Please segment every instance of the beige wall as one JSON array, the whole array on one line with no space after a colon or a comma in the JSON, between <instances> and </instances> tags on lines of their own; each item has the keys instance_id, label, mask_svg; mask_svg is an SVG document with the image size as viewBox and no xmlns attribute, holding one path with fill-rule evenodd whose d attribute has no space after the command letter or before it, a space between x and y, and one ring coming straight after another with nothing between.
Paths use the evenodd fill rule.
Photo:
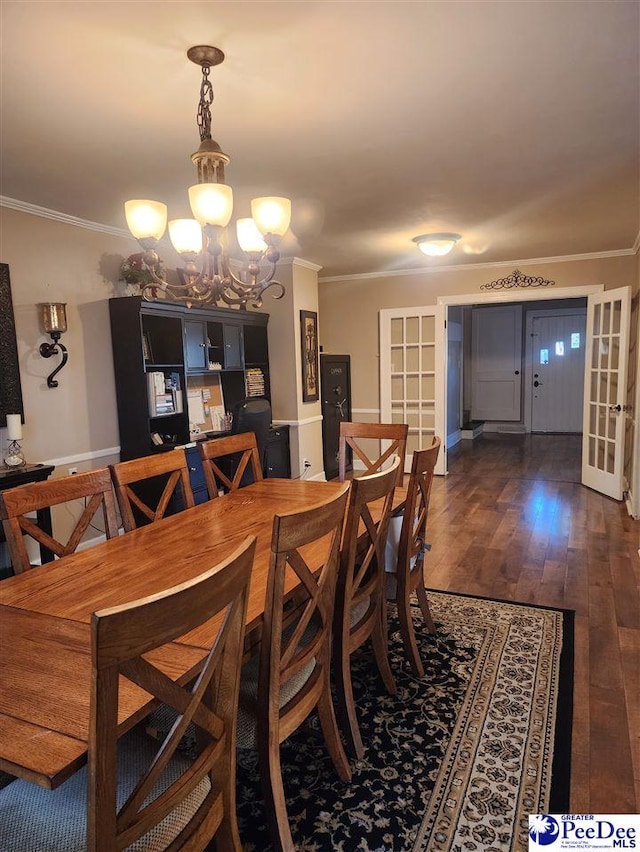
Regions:
<instances>
[{"instance_id":1,"label":"beige wall","mask_svg":"<svg viewBox=\"0 0 640 852\"><path fill-rule=\"evenodd\" d=\"M379 353L378 316L380 310L386 308L435 304L439 296L480 293L480 286L486 282L508 276L514 269L503 266L464 270L455 270L352 280L319 282L319 301L321 318L320 339L324 352L351 355L352 405L355 409L379 409L378 357ZM606 289L633 284L637 277L636 262L633 255L603 259L559 262L544 264L528 264L521 269L526 275L539 276L555 281L557 288L592 285L604 285Z\"/></svg>"},{"instance_id":2,"label":"beige wall","mask_svg":"<svg viewBox=\"0 0 640 852\"><path fill-rule=\"evenodd\" d=\"M275 422L290 423L292 474L294 478L300 476L304 469L303 462L306 458L312 463L306 474L307 478L323 478L321 402L302 402L302 384L300 314L301 309L318 313L318 268L297 258L279 267L278 278L285 286L287 292L281 300L273 301L265 298L264 309L270 313L269 334L270 368L273 416Z\"/></svg>"},{"instance_id":3,"label":"beige wall","mask_svg":"<svg viewBox=\"0 0 640 852\"><path fill-rule=\"evenodd\" d=\"M23 448L29 462L72 459L94 454L98 457L85 464L86 469L100 466L114 459L109 453L119 446L107 298L117 294L118 270L123 259L136 250L134 241L0 207L1 260L9 265L16 327L25 419ZM50 340L39 328L36 304L42 301L67 302L68 332L61 338L69 353L68 365L58 374L59 388L47 388L46 377L58 363L58 358L43 359L38 352L40 343ZM56 474L68 473L62 467Z\"/></svg>"}]
</instances>

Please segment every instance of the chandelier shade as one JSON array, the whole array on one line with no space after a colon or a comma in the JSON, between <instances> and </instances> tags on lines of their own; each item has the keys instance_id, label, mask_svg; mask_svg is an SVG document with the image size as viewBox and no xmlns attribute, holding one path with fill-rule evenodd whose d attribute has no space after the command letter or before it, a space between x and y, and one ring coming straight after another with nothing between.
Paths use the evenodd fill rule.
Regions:
<instances>
[{"instance_id":1,"label":"chandelier shade","mask_svg":"<svg viewBox=\"0 0 640 852\"><path fill-rule=\"evenodd\" d=\"M203 245L203 233L199 223L194 219L177 219L172 220L168 223L169 235L174 248L179 254L198 254L202 251Z\"/></svg>"},{"instance_id":2,"label":"chandelier shade","mask_svg":"<svg viewBox=\"0 0 640 852\"><path fill-rule=\"evenodd\" d=\"M149 200L130 200L125 203L125 214L128 227L135 238L139 240L152 239L156 241L161 239L166 229L167 223L167 208L166 204Z\"/></svg>"},{"instance_id":3,"label":"chandelier shade","mask_svg":"<svg viewBox=\"0 0 640 852\"><path fill-rule=\"evenodd\" d=\"M224 184L210 183L193 184L189 189L189 197L192 213L201 226L211 225L225 227L229 224L233 210L233 191L231 187Z\"/></svg>"},{"instance_id":4,"label":"chandelier shade","mask_svg":"<svg viewBox=\"0 0 640 852\"><path fill-rule=\"evenodd\" d=\"M139 199L125 202L125 214L128 227L143 249L142 266L151 281L142 284L142 296L150 301L159 295L188 303L213 304L219 303L246 308L247 302L260 308L264 291L273 287L273 298L282 298L285 288L274 279L279 258L278 244L287 231L291 220L291 200L277 196L267 196L254 199L251 203L252 218L237 220L238 243L246 256L242 271L237 275L231 270L224 230L229 225L233 212L233 190L225 181L225 168L231 159L211 137L211 105L213 101L213 89L209 78L210 68L224 61L224 53L216 47L201 45L189 49L186 56L203 69L197 116L197 122L200 134L200 146L191 158L197 169L197 183L187 190L194 219L174 219L168 222L170 240L186 264L177 270L180 283L171 283L165 278L156 247L167 227L167 206L160 202ZM261 267L262 262L270 266L263 274Z\"/></svg>"},{"instance_id":5,"label":"chandelier shade","mask_svg":"<svg viewBox=\"0 0 640 852\"><path fill-rule=\"evenodd\" d=\"M291 217L291 203L289 199L280 197L263 197L254 199L251 203L251 213L258 229L263 235L270 234L281 238L289 228Z\"/></svg>"},{"instance_id":6,"label":"chandelier shade","mask_svg":"<svg viewBox=\"0 0 640 852\"><path fill-rule=\"evenodd\" d=\"M237 238L241 249L247 253L255 253L262 254L268 247L253 218L243 218L237 220L236 224Z\"/></svg>"}]
</instances>

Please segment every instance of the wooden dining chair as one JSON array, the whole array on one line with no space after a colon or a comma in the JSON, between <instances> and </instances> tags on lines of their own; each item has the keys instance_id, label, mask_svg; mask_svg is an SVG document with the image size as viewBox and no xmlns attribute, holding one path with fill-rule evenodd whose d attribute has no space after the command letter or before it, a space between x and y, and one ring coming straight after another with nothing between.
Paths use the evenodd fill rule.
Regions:
<instances>
[{"instance_id":1,"label":"wooden dining chair","mask_svg":"<svg viewBox=\"0 0 640 852\"><path fill-rule=\"evenodd\" d=\"M429 632L435 632L425 589L424 572L424 555L430 548L426 541L426 531L430 497L435 467L441 444L440 438L434 436L431 447L414 452L404 508L402 516L391 519L389 530L386 561L387 581L387 598L396 600L402 641L413 675L423 677L424 669L417 647L411 611L411 595L415 591L421 611Z\"/></svg>"},{"instance_id":2,"label":"wooden dining chair","mask_svg":"<svg viewBox=\"0 0 640 852\"><path fill-rule=\"evenodd\" d=\"M281 769L280 745L316 708L329 754L339 777L347 782L352 775L340 738L331 695L330 678L332 623L339 550L349 486L345 484L338 495L310 509L274 517L270 562L260 650L244 667L241 678L238 720L238 744L240 748L257 748L265 805L274 849L292 851L294 846L288 821ZM294 585L292 577L306 589L307 597L304 601L289 599L287 592Z\"/></svg>"},{"instance_id":3,"label":"wooden dining chair","mask_svg":"<svg viewBox=\"0 0 640 852\"><path fill-rule=\"evenodd\" d=\"M217 851L241 850L235 807L235 725L248 593L256 539L250 535L227 559L193 579L155 595L95 613L91 620L92 654L88 765L55 790L47 790L25 781L15 781L0 792L0 810L11 817L12 831L2 852L26 852L30 850L89 850L93 852L108 852L131 847L137 850L204 850L215 835ZM118 738L119 700L118 679L126 678L154 697L172 706L178 715L166 739L159 744L136 729ZM218 632L195 677L186 688L167 675L170 648L157 650L218 615ZM176 751L188 726L195 725L197 736L193 756Z\"/></svg>"},{"instance_id":4,"label":"wooden dining chair","mask_svg":"<svg viewBox=\"0 0 640 852\"><path fill-rule=\"evenodd\" d=\"M33 539L56 556L62 557L75 551L98 511L102 510L104 531L107 538L117 537L118 533L115 504L109 469L103 468L55 479L25 484L16 488L0 491L0 514L14 573L20 573L33 567L30 562L25 540L25 535ZM51 532L40 527L30 515L46 507L59 506L73 501L85 501L82 510L65 543L55 538Z\"/></svg>"},{"instance_id":5,"label":"wooden dining chair","mask_svg":"<svg viewBox=\"0 0 640 852\"><path fill-rule=\"evenodd\" d=\"M359 759L363 758L364 748L358 724L351 678L351 655L371 637L377 666L389 694L396 694L396 685L388 660L387 616L386 605L384 560L386 539L400 459L396 456L391 467L381 472L352 479L341 551L334 616L334 643L333 654L336 689L336 705L338 720L349 751ZM379 522L374 522L371 512L371 503L383 500Z\"/></svg>"},{"instance_id":6,"label":"wooden dining chair","mask_svg":"<svg viewBox=\"0 0 640 852\"><path fill-rule=\"evenodd\" d=\"M209 498L213 499L218 496L219 490L234 491L242 486L242 481L248 466L253 474L253 482L263 480L262 468L255 433L247 432L201 442L197 444L202 462ZM220 462L224 457L231 466L235 463L235 470L222 469ZM228 457L237 456L237 460Z\"/></svg>"},{"instance_id":7,"label":"wooden dining chair","mask_svg":"<svg viewBox=\"0 0 640 852\"><path fill-rule=\"evenodd\" d=\"M381 470L394 455L399 455L401 462L398 472L398 485L402 486L408 429L407 424L357 423L343 420L340 424L339 443L339 481L344 481L346 476L347 454L347 448L350 447L353 453L365 466L364 475L369 475ZM375 440L378 455L370 458L371 451L367 452L362 448L362 440ZM379 441L389 442L385 449L381 448Z\"/></svg>"},{"instance_id":8,"label":"wooden dining chair","mask_svg":"<svg viewBox=\"0 0 640 852\"><path fill-rule=\"evenodd\" d=\"M175 511L176 506L189 509L195 505L184 448L173 450L118 463L110 466L112 476L125 531L131 531L141 524L152 523L164 517L168 509Z\"/></svg>"}]
</instances>

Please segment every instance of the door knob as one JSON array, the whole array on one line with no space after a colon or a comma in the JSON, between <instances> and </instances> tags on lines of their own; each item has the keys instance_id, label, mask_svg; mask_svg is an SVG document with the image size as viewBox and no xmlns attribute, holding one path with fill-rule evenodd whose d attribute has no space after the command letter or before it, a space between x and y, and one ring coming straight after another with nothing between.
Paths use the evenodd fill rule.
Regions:
<instances>
[{"instance_id":1,"label":"door knob","mask_svg":"<svg viewBox=\"0 0 640 852\"><path fill-rule=\"evenodd\" d=\"M540 382L537 380L536 379L533 383L533 386L537 388L538 387L542 385L542 382Z\"/></svg>"},{"instance_id":2,"label":"door knob","mask_svg":"<svg viewBox=\"0 0 640 852\"><path fill-rule=\"evenodd\" d=\"M612 412L616 412L618 413L622 411L622 407L619 403L618 405L610 405L608 409Z\"/></svg>"},{"instance_id":3,"label":"door knob","mask_svg":"<svg viewBox=\"0 0 640 852\"><path fill-rule=\"evenodd\" d=\"M520 371L519 370L515 370L514 373L515 375L519 375L520 373Z\"/></svg>"}]
</instances>

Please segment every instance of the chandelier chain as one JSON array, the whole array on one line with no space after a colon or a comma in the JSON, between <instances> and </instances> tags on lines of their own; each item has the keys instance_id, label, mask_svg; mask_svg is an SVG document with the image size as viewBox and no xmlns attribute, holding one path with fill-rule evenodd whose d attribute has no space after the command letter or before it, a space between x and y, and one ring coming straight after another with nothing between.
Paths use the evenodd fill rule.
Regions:
<instances>
[{"instance_id":1,"label":"chandelier chain","mask_svg":"<svg viewBox=\"0 0 640 852\"><path fill-rule=\"evenodd\" d=\"M214 96L213 87L209 79L210 68L207 64L202 67L202 73L203 77L200 92L200 98L198 106L197 121L201 141L211 138L211 112L210 108L213 102Z\"/></svg>"}]
</instances>

